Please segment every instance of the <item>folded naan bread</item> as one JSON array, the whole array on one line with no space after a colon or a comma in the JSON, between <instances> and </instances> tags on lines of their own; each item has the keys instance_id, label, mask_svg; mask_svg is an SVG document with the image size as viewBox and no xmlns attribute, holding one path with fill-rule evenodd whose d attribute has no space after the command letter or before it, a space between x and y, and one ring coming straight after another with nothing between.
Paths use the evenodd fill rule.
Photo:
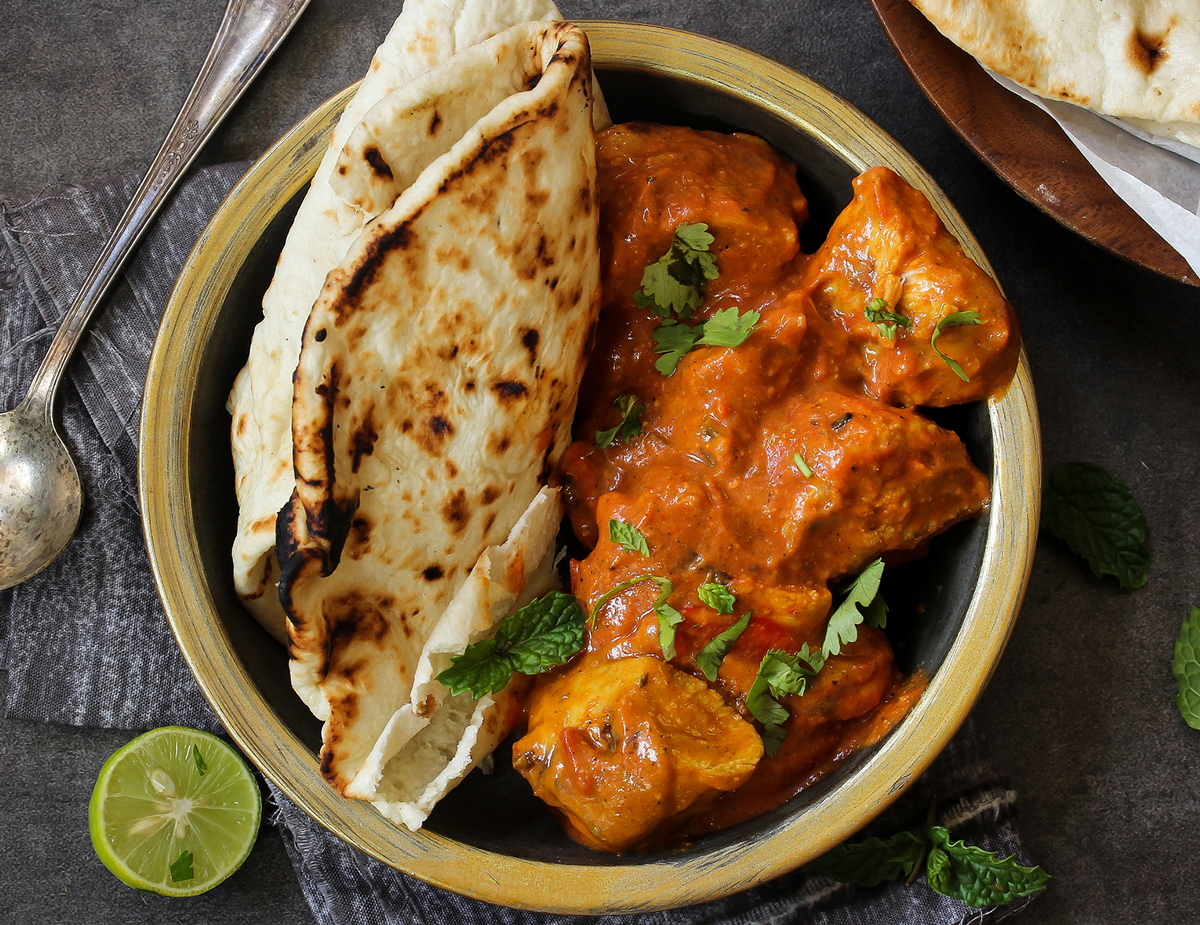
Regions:
<instances>
[{"instance_id":1,"label":"folded naan bread","mask_svg":"<svg viewBox=\"0 0 1200 925\"><path fill-rule=\"evenodd\" d=\"M1149 132L1200 146L1200 2L1196 0L911 0L942 33L989 68L1044 97L1072 102L1106 115L1122 118Z\"/></svg>"},{"instance_id":2,"label":"folded naan bread","mask_svg":"<svg viewBox=\"0 0 1200 925\"><path fill-rule=\"evenodd\" d=\"M326 152L292 226L263 303L263 319L254 332L247 363L236 379L227 405L233 418L232 439L239 518L233 553L235 588L249 610L282 642L287 638L277 592L278 569L274 553L277 513L288 500L294 487L291 433L292 377L299 356L301 331L328 275L343 259L369 220L392 204L389 199L368 213L343 199L329 184L344 146L368 111L388 94L456 54L516 24L532 20L556 20L562 18L552 0L406 0L401 14L373 57L369 71L334 129ZM413 178L433 157L423 163L393 168ZM443 133L439 155L455 140Z\"/></svg>"},{"instance_id":3,"label":"folded naan bread","mask_svg":"<svg viewBox=\"0 0 1200 925\"><path fill-rule=\"evenodd\" d=\"M419 704L411 696L416 672L429 641L487 547L502 546L484 562L478 580L495 583L468 591L459 605L475 612L486 602L487 620L460 619L472 637L541 580L560 513L555 497L530 510L570 436L570 425L599 307L599 263L590 54L583 30L565 23L533 22L515 27L441 64L382 105L367 122L391 120L388 136L443 136L443 154L433 142L404 141L405 163L432 157L420 172L387 161L391 148L364 158L369 172L409 186L352 243L343 262L330 273L305 325L295 374L291 424L295 487L278 523L281 598L289 620L292 684L324 725L321 768L330 783L346 794L429 808L415 777L400 792L386 765L420 732L437 739L439 730L486 723L484 705L449 703L448 726L428 720L447 697L425 683ZM477 88L433 109L417 106L446 81ZM494 81L513 90L488 109ZM503 735L498 720L476 737ZM455 140L442 123L466 129ZM349 166L342 179L365 175Z\"/></svg>"}]
</instances>

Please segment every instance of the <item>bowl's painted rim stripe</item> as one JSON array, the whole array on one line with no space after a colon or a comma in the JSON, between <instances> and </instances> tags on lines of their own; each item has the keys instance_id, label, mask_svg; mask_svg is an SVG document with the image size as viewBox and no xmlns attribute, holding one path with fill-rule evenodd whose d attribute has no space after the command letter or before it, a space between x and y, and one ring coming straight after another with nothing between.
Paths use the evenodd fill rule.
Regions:
<instances>
[{"instance_id":1,"label":"bowl's painted rim stripe","mask_svg":"<svg viewBox=\"0 0 1200 925\"><path fill-rule=\"evenodd\" d=\"M216 318L194 306L220 305L247 253L278 209L308 182L324 152L323 142L355 88L351 86L320 107L275 144L236 186L196 243L169 301L149 365L141 427L139 470L146 541L159 592L183 656L210 704L241 749L299 807L339 836L381 861L432 884L489 902L560 913L633 912L685 905L740 891L794 868L841 841L895 799L925 769L961 724L983 689L1013 627L1030 573L1040 494L1040 438L1030 371L1023 351L1014 384L989 404L994 450L992 510L981 573L958 639L925 694L902 724L836 789L758 840L713 850L703 857L665 856L628 866L549 864L486 852L427 831L413 833L389 823L367 804L342 798L322 781L315 758L274 713L235 654L208 593L194 533L187 459L191 408L177 396L189 394ZM654 25L586 21L595 66L647 70L750 99L782 120L817 138L859 170L885 163L926 194L968 254L990 272L990 266L970 231L928 174L898 144L850 104L787 67L730 44Z\"/></svg>"}]
</instances>

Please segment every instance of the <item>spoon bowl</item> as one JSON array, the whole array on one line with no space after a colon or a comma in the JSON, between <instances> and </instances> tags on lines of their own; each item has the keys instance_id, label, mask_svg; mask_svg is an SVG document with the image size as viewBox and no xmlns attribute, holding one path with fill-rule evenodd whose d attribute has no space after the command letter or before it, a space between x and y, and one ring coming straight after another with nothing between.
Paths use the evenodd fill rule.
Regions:
<instances>
[{"instance_id":1,"label":"spoon bowl","mask_svg":"<svg viewBox=\"0 0 1200 925\"><path fill-rule=\"evenodd\" d=\"M55 428L47 409L24 402L16 409L0 415L0 589L8 588L25 580L44 569L61 553L75 532L81 516L82 494L79 476L74 461Z\"/></svg>"}]
</instances>

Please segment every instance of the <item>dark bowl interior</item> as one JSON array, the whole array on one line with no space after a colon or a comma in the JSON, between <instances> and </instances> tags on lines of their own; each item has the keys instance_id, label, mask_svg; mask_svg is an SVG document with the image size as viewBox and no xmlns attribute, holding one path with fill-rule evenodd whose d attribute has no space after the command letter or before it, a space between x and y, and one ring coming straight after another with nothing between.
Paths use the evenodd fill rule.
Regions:
<instances>
[{"instance_id":1,"label":"dark bowl interior","mask_svg":"<svg viewBox=\"0 0 1200 925\"><path fill-rule=\"evenodd\" d=\"M280 718L316 754L320 745L320 725L291 689L284 651L243 608L232 585L229 557L237 519L233 469L228 448L230 419L224 405L235 376L246 360L252 332L261 315L261 302L303 191L278 213L241 268L222 308L204 355L191 416L190 467L195 533L217 610L239 659ZM857 171L815 138L745 101L685 80L614 68L597 71L615 122L640 119L721 131L744 131L764 138L796 164L801 188L810 201L811 216L800 239L809 253L822 241L836 215L851 199L851 181ZM882 590L892 610L887 631L903 671L922 669L933 678L959 630L980 571L987 532L987 516L957 526L935 540L926 558L886 573ZM503 746L496 752L496 773L487 776L475 771L440 803L425 827L449 838L487 850L532 860L584 864L645 863L646 855L617 858L583 849L565 836L556 821L507 762L512 751ZM844 779L868 754L860 751L814 787L762 817L700 839L672 855L679 857L762 836ZM989 475L994 468L988 409L982 403L941 410L929 416L960 434L976 464Z\"/></svg>"}]
</instances>

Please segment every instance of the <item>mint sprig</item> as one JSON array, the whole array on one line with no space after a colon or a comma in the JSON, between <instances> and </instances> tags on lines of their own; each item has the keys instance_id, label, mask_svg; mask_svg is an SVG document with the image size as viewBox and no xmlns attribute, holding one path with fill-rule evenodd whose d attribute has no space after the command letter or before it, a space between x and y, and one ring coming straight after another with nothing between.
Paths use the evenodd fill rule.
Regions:
<instances>
[{"instance_id":1,"label":"mint sprig","mask_svg":"<svg viewBox=\"0 0 1200 925\"><path fill-rule=\"evenodd\" d=\"M559 591L552 591L502 619L494 636L469 645L463 653L451 659L451 665L436 677L455 695L468 690L475 699L501 690L506 686L514 672L527 675L535 675L565 663L582 648L587 617L573 595Z\"/></svg>"},{"instance_id":2,"label":"mint sprig","mask_svg":"<svg viewBox=\"0 0 1200 925\"><path fill-rule=\"evenodd\" d=\"M646 538L637 527L616 519L609 519L609 537L611 541L626 551L639 553L644 556L649 556L649 548Z\"/></svg>"},{"instance_id":3,"label":"mint sprig","mask_svg":"<svg viewBox=\"0 0 1200 925\"><path fill-rule=\"evenodd\" d=\"M702 603L721 614L732 614L737 598L724 583L703 583L698 590L698 596Z\"/></svg>"},{"instance_id":4,"label":"mint sprig","mask_svg":"<svg viewBox=\"0 0 1200 925\"><path fill-rule=\"evenodd\" d=\"M1124 590L1133 590L1144 585L1148 579L1149 553L1147 542L1148 528L1144 515L1126 485L1111 476L1099 465L1078 462L1063 464L1056 468L1044 493L1041 527L1066 543L1071 549L1086 560L1097 578L1113 575Z\"/></svg>"},{"instance_id":5,"label":"mint sprig","mask_svg":"<svg viewBox=\"0 0 1200 925\"><path fill-rule=\"evenodd\" d=\"M736 641L748 626L752 613L748 611L746 614L704 646L696 657L696 663L706 678L711 682L715 682L722 662Z\"/></svg>"},{"instance_id":6,"label":"mint sprig","mask_svg":"<svg viewBox=\"0 0 1200 925\"><path fill-rule=\"evenodd\" d=\"M1172 672L1178 686L1177 705L1180 713L1188 725L1194 729L1200 730L1200 608L1193 606L1187 619L1182 622L1179 637L1175 643Z\"/></svg>"},{"instance_id":7,"label":"mint sprig","mask_svg":"<svg viewBox=\"0 0 1200 925\"><path fill-rule=\"evenodd\" d=\"M1024 867L1017 864L1014 856L1001 859L995 853L951 839L948 830L941 826L930 825L905 831L885 839L876 837L838 846L809 864L809 869L837 881L862 886L874 886L883 882L916 875L924 855L927 884L936 892L959 900L970 907L979 908L1010 904L1014 899L1030 896L1041 890L1050 878L1040 867Z\"/></svg>"},{"instance_id":8,"label":"mint sprig","mask_svg":"<svg viewBox=\"0 0 1200 925\"><path fill-rule=\"evenodd\" d=\"M875 559L859 574L847 589L844 598L829 619L822 649L823 657L840 654L842 646L857 641L859 624L865 620L870 627L885 628L888 609L878 592L884 567L883 559Z\"/></svg>"},{"instance_id":9,"label":"mint sprig","mask_svg":"<svg viewBox=\"0 0 1200 925\"><path fill-rule=\"evenodd\" d=\"M959 311L948 315L939 322L931 338L931 346L934 350L960 379L966 382L970 382L970 377L966 375L959 363L946 355L937 346L937 341L944 330L951 327L969 325L978 325L982 323L977 311Z\"/></svg>"},{"instance_id":10,"label":"mint sprig","mask_svg":"<svg viewBox=\"0 0 1200 925\"><path fill-rule=\"evenodd\" d=\"M714 240L705 223L678 226L674 234L671 246L659 260L644 269L640 288L634 295L635 304L668 319L673 313L681 318L688 318L702 304L706 281L718 278L719 274L714 255L708 251Z\"/></svg>"},{"instance_id":11,"label":"mint sprig","mask_svg":"<svg viewBox=\"0 0 1200 925\"><path fill-rule=\"evenodd\" d=\"M639 435L641 431L641 421L640 416L643 410L643 406L634 395L622 394L617 396L613 403L621 415L621 421L612 428L596 432L595 439L596 445L603 448L610 446L619 434L623 443L628 444L633 437Z\"/></svg>"}]
</instances>

